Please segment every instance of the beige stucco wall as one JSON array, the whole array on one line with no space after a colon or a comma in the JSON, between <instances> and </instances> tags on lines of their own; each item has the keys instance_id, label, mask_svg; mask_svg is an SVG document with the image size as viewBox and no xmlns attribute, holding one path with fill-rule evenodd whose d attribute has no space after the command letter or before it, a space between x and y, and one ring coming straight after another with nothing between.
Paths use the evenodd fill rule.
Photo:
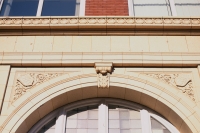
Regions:
<instances>
[{"instance_id":1,"label":"beige stucco wall","mask_svg":"<svg viewBox=\"0 0 200 133\"><path fill-rule=\"evenodd\" d=\"M158 112L173 124L182 133L189 133L190 129L194 133L200 133L200 79L199 77L200 69L197 64L200 63L200 36L0 36L0 96L0 108L2 107L0 119L0 132L6 133L9 132L25 132L31 128L37 121L41 119L47 114L59 107L66 104L83 99L99 97L112 97L136 102L144 105ZM17 81L21 76L31 73L36 74L56 73L61 74L45 81L29 89L22 93L17 100L12 100L16 93ZM104 90L97 88L97 81L94 63L105 61L113 62L114 70L110 78L110 88ZM182 75L183 80L188 78L193 83L191 88L194 93L193 97L189 92L180 89L171 82L152 77L153 74L169 75L173 77L174 74ZM73 65L77 67L65 67Z\"/></svg>"},{"instance_id":2,"label":"beige stucco wall","mask_svg":"<svg viewBox=\"0 0 200 133\"><path fill-rule=\"evenodd\" d=\"M0 36L0 52L199 52L200 50L200 36Z\"/></svg>"}]
</instances>

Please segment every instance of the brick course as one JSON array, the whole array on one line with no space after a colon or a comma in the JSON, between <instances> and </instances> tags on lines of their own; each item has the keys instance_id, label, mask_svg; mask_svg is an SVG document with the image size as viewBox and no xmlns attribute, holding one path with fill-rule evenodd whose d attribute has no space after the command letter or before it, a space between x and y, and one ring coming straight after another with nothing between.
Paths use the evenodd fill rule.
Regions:
<instances>
[{"instance_id":1,"label":"brick course","mask_svg":"<svg viewBox=\"0 0 200 133\"><path fill-rule=\"evenodd\" d=\"M85 15L88 16L127 16L129 15L128 10L128 0L86 0L86 6Z\"/></svg>"}]
</instances>

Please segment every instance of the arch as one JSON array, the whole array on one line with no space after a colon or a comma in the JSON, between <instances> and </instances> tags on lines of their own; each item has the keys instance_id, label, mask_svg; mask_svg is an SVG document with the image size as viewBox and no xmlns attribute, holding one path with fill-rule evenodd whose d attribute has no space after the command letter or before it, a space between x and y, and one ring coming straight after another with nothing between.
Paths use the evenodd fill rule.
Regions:
<instances>
[{"instance_id":1,"label":"arch","mask_svg":"<svg viewBox=\"0 0 200 133\"><path fill-rule=\"evenodd\" d=\"M186 97L177 90L171 86L144 76L136 76L129 74L112 74L110 78L110 89L103 89L97 88L97 81L95 73L91 73L81 74L77 72L70 75L64 75L48 81L36 87L28 92L16 101L12 104L15 108L7 112L12 112L8 116L2 125L1 131L6 132L26 132L39 120L52 111L66 104L74 102L79 100L91 98L102 97L106 97L122 99L135 102L141 104L150 108L154 110L162 115L169 121L182 133L191 133L189 132L197 133L198 129L195 128L195 124L199 123L198 119L194 119L197 121L193 121L189 118L196 111L191 107L190 100L185 101L180 97ZM23 102L19 102L23 100Z\"/></svg>"},{"instance_id":2,"label":"arch","mask_svg":"<svg viewBox=\"0 0 200 133\"><path fill-rule=\"evenodd\" d=\"M167 129L172 133L181 133L175 129L173 125L172 125L160 116L155 111L134 102L130 102L125 100L109 98L91 98L93 99L88 99L75 102L68 104L57 109L47 115L30 129L28 133L35 133L39 131L42 127L50 122L51 121L56 119L54 118L61 119L62 122L58 122L59 127L59 129L63 129L64 126L65 128L66 121L63 119L65 119L67 115L66 112L74 109L91 106L95 106L99 109L98 107L100 106L104 108L105 106L109 108L109 105L116 105L120 107L118 108L125 108L123 109L133 110L141 113L142 110L143 114L142 112L143 115L149 114L147 116L151 117L155 120L157 120L160 124L164 125L166 129ZM146 117L144 123L146 123L146 119L148 122L148 117ZM146 126L146 125L147 124L143 125ZM55 123L56 124L57 122L55 122ZM61 132L63 131L58 131ZM84 111L86 111L85 109ZM54 125L56 126L58 125ZM142 126L141 127L142 129Z\"/></svg>"}]
</instances>

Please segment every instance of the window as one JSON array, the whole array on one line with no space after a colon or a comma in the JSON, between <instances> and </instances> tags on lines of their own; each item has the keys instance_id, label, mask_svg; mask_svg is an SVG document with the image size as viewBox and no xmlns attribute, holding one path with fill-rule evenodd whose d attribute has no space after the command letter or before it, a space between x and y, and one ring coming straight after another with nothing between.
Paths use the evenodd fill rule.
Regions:
<instances>
[{"instance_id":1,"label":"window","mask_svg":"<svg viewBox=\"0 0 200 133\"><path fill-rule=\"evenodd\" d=\"M134 14L136 16L171 16L171 12L170 5L168 0L133 0L133 4Z\"/></svg>"},{"instance_id":2,"label":"window","mask_svg":"<svg viewBox=\"0 0 200 133\"><path fill-rule=\"evenodd\" d=\"M54 133L55 132L55 128L56 118L52 119L49 123L48 121L48 124L44 125L40 130L38 133Z\"/></svg>"},{"instance_id":3,"label":"window","mask_svg":"<svg viewBox=\"0 0 200 133\"><path fill-rule=\"evenodd\" d=\"M128 0L129 4L129 15L131 16L142 17L140 16L151 17L160 17L165 16L163 17L171 16L191 17L190 16L196 17L200 16L200 1L198 0Z\"/></svg>"},{"instance_id":4,"label":"window","mask_svg":"<svg viewBox=\"0 0 200 133\"><path fill-rule=\"evenodd\" d=\"M2 2L0 6L0 16L82 16L84 15L85 5L85 0L2 0Z\"/></svg>"},{"instance_id":5,"label":"window","mask_svg":"<svg viewBox=\"0 0 200 133\"><path fill-rule=\"evenodd\" d=\"M86 106L84 107L75 109L68 111L67 110L66 117L66 130L65 128L66 133L98 133L98 106Z\"/></svg>"},{"instance_id":6,"label":"window","mask_svg":"<svg viewBox=\"0 0 200 133\"><path fill-rule=\"evenodd\" d=\"M200 16L200 1L198 0L174 0L175 2L176 9L178 17L179 16Z\"/></svg>"},{"instance_id":7,"label":"window","mask_svg":"<svg viewBox=\"0 0 200 133\"><path fill-rule=\"evenodd\" d=\"M40 0L4 0L3 3L0 14L2 16L36 16L37 9L39 1Z\"/></svg>"},{"instance_id":8,"label":"window","mask_svg":"<svg viewBox=\"0 0 200 133\"><path fill-rule=\"evenodd\" d=\"M126 108L118 106L109 105L108 107L109 109L109 133L142 133L142 129L141 120L140 112L139 111Z\"/></svg>"},{"instance_id":9,"label":"window","mask_svg":"<svg viewBox=\"0 0 200 133\"><path fill-rule=\"evenodd\" d=\"M161 116L155 113L151 112L155 112L146 108L138 104L122 100L102 98L92 99L80 101L66 106L56 110L51 113L41 120L35 125L32 128L29 133L61 133L180 133L176 128Z\"/></svg>"},{"instance_id":10,"label":"window","mask_svg":"<svg viewBox=\"0 0 200 133\"><path fill-rule=\"evenodd\" d=\"M0 16L85 16L85 5L87 0L0 0ZM161 17L174 16L189 17L191 16L196 17L200 16L200 0L127 0L128 4L129 16L144 17ZM92 8L98 7L99 5L90 5L86 8L88 8L88 12L92 12ZM101 10L106 7L104 7L104 6L100 8ZM94 11L98 14L100 12L98 11ZM124 7L123 10L124 10L128 11ZM107 1L105 0L104 4ZM94 3L98 4L98 2ZM122 7L118 8L122 9ZM122 11L120 10L120 12L124 12ZM103 10L102 15L104 11Z\"/></svg>"}]
</instances>

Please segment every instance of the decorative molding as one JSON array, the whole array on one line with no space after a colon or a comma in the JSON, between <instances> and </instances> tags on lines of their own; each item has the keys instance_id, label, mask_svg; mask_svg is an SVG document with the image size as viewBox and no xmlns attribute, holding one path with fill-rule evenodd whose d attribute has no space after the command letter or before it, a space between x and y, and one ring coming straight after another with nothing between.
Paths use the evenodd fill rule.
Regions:
<instances>
[{"instance_id":1,"label":"decorative molding","mask_svg":"<svg viewBox=\"0 0 200 133\"><path fill-rule=\"evenodd\" d=\"M155 26L161 29L165 28L169 28L173 29L172 26L182 29L182 27L190 29L196 28L199 29L200 27L200 18L193 18L187 17L189 18L179 17L137 17L121 16L123 17L115 16L117 17L105 16L100 17L96 16L92 17L90 16L86 17L79 17L74 16L70 17L1 17L0 20L0 27L5 27L2 29L12 29L12 26L19 26L19 29L23 29L23 27L25 27L29 26L30 29L34 29L36 25L37 26L43 25L42 26L41 28L51 28L51 26L58 26L59 29L59 26L78 26L73 28L80 28L78 27L84 28L85 25L89 25L91 26L86 28L96 28L95 25L102 26L103 29L107 25L112 25L117 27L117 25L124 25L125 27L129 28L128 26L134 27L137 30L137 25L141 25L145 27L138 27L139 28L145 28L149 29L154 27ZM123 27L119 26L118 28L122 28Z\"/></svg>"},{"instance_id":2,"label":"decorative molding","mask_svg":"<svg viewBox=\"0 0 200 133\"><path fill-rule=\"evenodd\" d=\"M126 16L120 17L111 17L107 16L103 17L88 17L84 16L86 17L30 17L1 17L0 20L0 24L1 26L6 25L13 25L11 24L18 25L24 25L47 24L48 26L51 24L58 24L58 26L61 24L106 24L151 24L173 24L171 25L175 24L177 27L177 24L180 24L181 27L184 23L185 24L193 25L191 24L200 25L200 18L193 18L187 17L189 18L176 17L178 18L172 17L130 17Z\"/></svg>"},{"instance_id":3,"label":"decorative molding","mask_svg":"<svg viewBox=\"0 0 200 133\"><path fill-rule=\"evenodd\" d=\"M94 63L92 62L96 61L101 60L105 62L110 62L111 60L111 56L116 58L112 60L112 61L115 66L132 67L136 66L139 67L147 66L154 67L163 67L167 66L176 67L197 67L200 63L200 52L185 52L187 53L181 52L147 52L106 52L108 53L102 52L0 52L0 59L1 65L5 65L18 66L16 67L23 66L21 67L28 66L36 66L38 67L50 65L49 66L63 67L66 66L75 66L79 67L81 63L81 67L87 66L94 67ZM48 60L55 56L57 57L52 60ZM73 60L77 58L78 56L80 60ZM151 57L151 61L150 59L145 57ZM84 57L87 56L87 58Z\"/></svg>"},{"instance_id":4,"label":"decorative molding","mask_svg":"<svg viewBox=\"0 0 200 133\"><path fill-rule=\"evenodd\" d=\"M95 63L95 67L97 74L97 82L98 88L109 88L110 76L110 74L112 71L113 64L109 62L97 62L99 63Z\"/></svg>"},{"instance_id":5,"label":"decorative molding","mask_svg":"<svg viewBox=\"0 0 200 133\"><path fill-rule=\"evenodd\" d=\"M29 72L31 73L19 73L19 74L15 81L14 89L14 93L12 101L13 102L17 100L19 98L29 90L40 84L58 76L63 75L63 73L54 73L50 72L44 73L31 72L33 73Z\"/></svg>"},{"instance_id":6,"label":"decorative molding","mask_svg":"<svg viewBox=\"0 0 200 133\"><path fill-rule=\"evenodd\" d=\"M190 74L186 73L178 73L174 74L168 73L146 73L145 75L161 80L168 84L173 86L175 87L191 98L194 102L195 100L195 99L193 87L192 79Z\"/></svg>"}]
</instances>

